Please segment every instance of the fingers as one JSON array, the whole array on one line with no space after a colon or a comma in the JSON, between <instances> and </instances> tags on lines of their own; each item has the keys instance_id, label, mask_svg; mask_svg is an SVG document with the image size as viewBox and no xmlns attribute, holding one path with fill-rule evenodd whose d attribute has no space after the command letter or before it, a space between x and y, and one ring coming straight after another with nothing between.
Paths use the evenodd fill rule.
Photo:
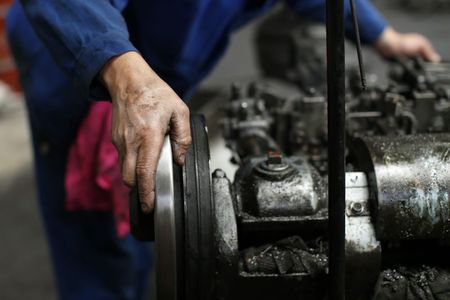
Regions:
<instances>
[{"instance_id":1,"label":"fingers","mask_svg":"<svg viewBox=\"0 0 450 300\"><path fill-rule=\"evenodd\" d=\"M125 184L129 187L134 187L136 183L136 169L137 153L136 149L132 149L132 150L127 151L121 160L122 164L122 177Z\"/></svg>"},{"instance_id":2,"label":"fingers","mask_svg":"<svg viewBox=\"0 0 450 300\"><path fill-rule=\"evenodd\" d=\"M128 128L124 129L113 122L112 142L118 151L122 174L122 178L124 183L130 188L136 185L136 173L137 147L135 144L135 137L132 130Z\"/></svg>"},{"instance_id":3,"label":"fingers","mask_svg":"<svg viewBox=\"0 0 450 300\"><path fill-rule=\"evenodd\" d=\"M186 105L182 104L178 110L173 113L171 120L171 129L170 133L172 145L173 157L177 164L182 165L184 164L186 154L191 142L190 115L189 110Z\"/></svg>"},{"instance_id":4,"label":"fingers","mask_svg":"<svg viewBox=\"0 0 450 300\"><path fill-rule=\"evenodd\" d=\"M156 179L156 172L160 155L164 141L164 134L165 130L158 130L157 127L151 127L153 128L146 132L146 136L143 139L136 156L133 157L133 154L127 155L123 163L123 175L131 180L134 169L137 178L138 190L141 203L141 208L144 213L150 213L154 208ZM184 163L186 153L191 143L190 125L189 114L189 110L185 104L181 102L180 108L173 112L170 122L170 133L172 144L173 155L176 162L180 165Z\"/></svg>"},{"instance_id":5,"label":"fingers","mask_svg":"<svg viewBox=\"0 0 450 300\"><path fill-rule=\"evenodd\" d=\"M112 122L113 126L113 142L119 153L122 165L122 173L125 183L130 186L137 185L140 198L142 211L147 214L154 209L155 188L155 176L159 158L168 125L170 125L170 133L173 144L174 157L177 163L183 163L187 149L191 141L189 123L189 111L186 106L178 96L150 67L141 56L136 53L130 52L110 61L102 70L100 76L112 96L113 108Z\"/></svg>"},{"instance_id":6,"label":"fingers","mask_svg":"<svg viewBox=\"0 0 450 300\"><path fill-rule=\"evenodd\" d=\"M439 62L441 59L438 53L436 52L431 43L427 38L419 34L407 34L401 35L400 42L401 46L399 55L405 55L409 57L415 57L419 56L427 61L434 62Z\"/></svg>"},{"instance_id":7,"label":"fingers","mask_svg":"<svg viewBox=\"0 0 450 300\"><path fill-rule=\"evenodd\" d=\"M150 131L147 136L142 142L137 155L136 168L136 172L139 196L141 204L141 208L144 213L148 213L152 212L154 208L155 190L155 178L158 162L164 139L164 134L161 132L157 132L153 131L153 135Z\"/></svg>"},{"instance_id":8,"label":"fingers","mask_svg":"<svg viewBox=\"0 0 450 300\"><path fill-rule=\"evenodd\" d=\"M440 55L436 52L432 45L428 40L424 38L422 42L422 45L420 51L421 56L426 60L432 62L439 62L442 60L441 59Z\"/></svg>"},{"instance_id":9,"label":"fingers","mask_svg":"<svg viewBox=\"0 0 450 300\"><path fill-rule=\"evenodd\" d=\"M441 61L441 57L435 50L431 42L427 38L422 35L413 33L402 34L397 32L391 28L387 28L375 44L376 49L384 56L388 58L405 56L408 57L415 57L420 56L426 60L432 62L437 62Z\"/></svg>"}]
</instances>

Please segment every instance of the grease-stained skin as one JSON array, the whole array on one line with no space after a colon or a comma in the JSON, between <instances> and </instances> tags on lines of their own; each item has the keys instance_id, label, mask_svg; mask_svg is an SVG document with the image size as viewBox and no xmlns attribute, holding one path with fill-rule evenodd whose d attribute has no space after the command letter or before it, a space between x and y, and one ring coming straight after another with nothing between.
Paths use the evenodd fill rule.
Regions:
<instances>
[{"instance_id":1,"label":"grease-stained skin","mask_svg":"<svg viewBox=\"0 0 450 300\"><path fill-rule=\"evenodd\" d=\"M112 96L113 109L112 140L119 153L123 179L126 184L131 187L137 184L141 203L141 207L144 213L150 213L154 207L155 174L165 134L170 134L173 150L174 159L180 165L184 163L186 153L191 141L189 117L189 109L176 93L162 80L157 76L140 55L135 52L129 52L111 60L103 69L100 76Z\"/></svg>"}]
</instances>

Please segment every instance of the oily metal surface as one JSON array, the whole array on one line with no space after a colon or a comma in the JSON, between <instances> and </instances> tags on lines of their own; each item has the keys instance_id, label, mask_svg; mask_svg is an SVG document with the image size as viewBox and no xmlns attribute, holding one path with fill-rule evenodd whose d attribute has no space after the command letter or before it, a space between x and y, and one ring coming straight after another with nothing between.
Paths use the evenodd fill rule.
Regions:
<instances>
[{"instance_id":1,"label":"oily metal surface","mask_svg":"<svg viewBox=\"0 0 450 300\"><path fill-rule=\"evenodd\" d=\"M370 299L372 294L380 272L382 256L380 243L376 238L375 229L371 219L371 209L369 203L369 190L368 181L365 173L359 172L347 172L346 175L346 270L346 299ZM365 276L360 276L363 271Z\"/></svg>"},{"instance_id":2,"label":"oily metal surface","mask_svg":"<svg viewBox=\"0 0 450 300\"><path fill-rule=\"evenodd\" d=\"M375 206L375 218L377 238L381 240L416 239L450 239L450 134L423 135L365 138L358 143L358 153L361 164L367 163L364 170L368 173Z\"/></svg>"},{"instance_id":3,"label":"oily metal surface","mask_svg":"<svg viewBox=\"0 0 450 300\"><path fill-rule=\"evenodd\" d=\"M157 297L160 300L177 300L178 294L177 269L178 271L177 260L176 217L174 176L172 153L169 137L166 137L164 143L160 156L156 176L155 201L155 214L154 218L155 226L156 275Z\"/></svg>"}]
</instances>

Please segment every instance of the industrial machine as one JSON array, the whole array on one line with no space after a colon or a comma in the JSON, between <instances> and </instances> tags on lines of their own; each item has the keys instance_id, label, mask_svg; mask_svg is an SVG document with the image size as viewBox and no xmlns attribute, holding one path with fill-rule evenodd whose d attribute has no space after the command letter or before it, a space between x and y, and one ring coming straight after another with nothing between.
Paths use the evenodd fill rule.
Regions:
<instances>
[{"instance_id":1,"label":"industrial machine","mask_svg":"<svg viewBox=\"0 0 450 300\"><path fill-rule=\"evenodd\" d=\"M220 170L210 170L208 136L204 118L198 115L191 116L192 143L183 168L173 164L169 138L165 141L156 176L156 205L154 215L142 215L135 191L130 200L132 233L141 240L155 240L157 296L159 300L254 299L331 299L335 300L450 299L450 117L450 63L429 64L420 60L400 60L392 66L389 85L384 87L376 82L369 82L366 89L360 87L359 80L364 74L361 61L360 74L344 74L344 40L342 1L328 1L327 81L321 54L309 46L326 42L320 30L298 30L294 35L282 34L270 24L259 33L260 59L264 72L298 86L298 91L287 97L279 94L269 85L258 83L247 85L234 84L228 99L224 99L222 124L223 134L238 169L234 175ZM311 43L303 43L309 35Z\"/></svg>"},{"instance_id":2,"label":"industrial machine","mask_svg":"<svg viewBox=\"0 0 450 300\"><path fill-rule=\"evenodd\" d=\"M157 288L160 299L327 299L327 290L329 238L327 228L328 218L326 101L323 95L298 94L288 98L279 97L263 84L235 85L224 108L222 124L225 139L235 155L233 161L240 166L234 177L220 170L210 171L207 131L203 117L193 114L191 121L193 144L188 153L185 166L181 168L172 163L170 144L167 140L162 154L157 177L157 204L153 221L139 212L138 205L134 206L133 233L142 239L155 239L157 255ZM450 130L449 64L429 64L419 60L408 60L393 66L391 76L393 84L383 89L372 85L365 92L350 83L346 99L347 120L346 211L345 215L346 283L347 299L450 299L450 270L448 263L450 232Z\"/></svg>"},{"instance_id":3,"label":"industrial machine","mask_svg":"<svg viewBox=\"0 0 450 300\"><path fill-rule=\"evenodd\" d=\"M272 77L297 84L302 90L311 93L324 90L326 86L326 30L323 24L306 20L300 17L290 9L282 8L261 22L256 31L254 39L255 43L256 56L261 72L267 77Z\"/></svg>"}]
</instances>

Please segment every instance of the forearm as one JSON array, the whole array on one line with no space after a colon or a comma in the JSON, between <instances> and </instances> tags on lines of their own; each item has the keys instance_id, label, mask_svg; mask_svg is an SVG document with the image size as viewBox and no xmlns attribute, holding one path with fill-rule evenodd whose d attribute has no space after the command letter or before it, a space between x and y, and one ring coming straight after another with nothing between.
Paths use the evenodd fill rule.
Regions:
<instances>
[{"instance_id":1,"label":"forearm","mask_svg":"<svg viewBox=\"0 0 450 300\"><path fill-rule=\"evenodd\" d=\"M126 25L121 15L119 8L115 6L108 0L96 1L74 0L67 1L61 0L21 0L27 16L41 40L43 41L55 60L73 82L82 95L97 98L108 97L95 79L98 73L105 63L113 57L135 49L129 40Z\"/></svg>"},{"instance_id":2,"label":"forearm","mask_svg":"<svg viewBox=\"0 0 450 300\"><path fill-rule=\"evenodd\" d=\"M105 0L22 0L29 18L42 39L55 59L75 83L79 90L104 99L110 96L113 104L112 116L112 140L119 153L123 181L131 187L137 184L143 211L147 213L153 209L155 193L155 173L165 134L170 133L174 158L177 163L182 164L190 142L189 109L176 94L151 68L129 42L127 29L118 9ZM97 96L91 93L96 90L102 90L106 92Z\"/></svg>"}]
</instances>

